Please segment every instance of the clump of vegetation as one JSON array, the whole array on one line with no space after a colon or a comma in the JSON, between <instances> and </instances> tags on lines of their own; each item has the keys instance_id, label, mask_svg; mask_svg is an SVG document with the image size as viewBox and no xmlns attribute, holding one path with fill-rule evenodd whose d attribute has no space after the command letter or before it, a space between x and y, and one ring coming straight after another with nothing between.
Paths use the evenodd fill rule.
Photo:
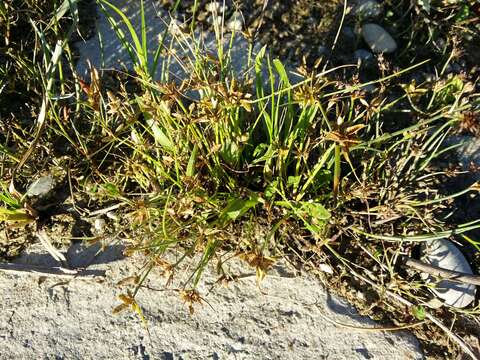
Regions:
<instances>
[{"instance_id":1,"label":"clump of vegetation","mask_svg":"<svg viewBox=\"0 0 480 360\"><path fill-rule=\"evenodd\" d=\"M158 266L171 275L182 261L195 262L181 294L192 312L193 304L202 300L196 289L206 266L213 261L218 262L219 277L227 278L222 265L225 258L236 256L255 268L260 282L277 259L287 258L315 272L322 263L332 271L319 275L349 298L349 289L369 285L379 314L400 325L414 324L420 337L430 336L434 325L447 329L436 317L452 321L454 333L469 333L462 325L480 313L479 305L466 309L427 310L430 297L428 288L418 275L405 270L402 259L414 256L420 243L433 239L454 237L478 250L479 243L471 238L472 231L480 227L480 222L450 223L448 210L459 197L478 192L478 185L449 194L439 185L457 172L440 166L439 161L458 145L446 146L444 140L479 109L478 96L469 78L459 75L433 82L404 81L406 75L423 62L374 80L380 89L369 95L359 80L346 81L332 75L336 69L325 70L322 62L296 69L303 79L294 83L280 60L271 58L266 47L248 57L250 71L241 77L232 70L229 48L221 45L215 56L201 48L189 30L179 29L171 36L163 37L158 49L147 49L145 28L137 34L121 10L104 0L98 1L131 54L136 72L128 74L101 72L91 66L89 80L77 77L69 41L78 24L77 1L52 2L50 7L24 1L6 1L0 5L0 33L5 34L0 45L0 72L4 75L0 87L0 102L7 104L15 92L19 92L28 111L11 103L3 108L0 119L1 193L0 217L4 231L35 221L42 227L53 208L70 207L81 217L98 208L112 208L123 215L113 231L128 239L126 254L145 254L145 266L136 279L135 289L122 298L123 303L116 311L129 307L142 314L134 298L151 269ZM24 191L36 173L68 163L67 194L51 206L34 209ZM154 81L157 61L162 57L178 61L169 50L170 42L183 44L192 51L180 63L188 77L180 81ZM165 257L171 250L181 254L176 263L169 263ZM20 22L18 15L24 8L28 14ZM27 28L30 37L16 38ZM159 77L168 80L168 67ZM449 330L458 344L465 344ZM342 279L348 280L349 287L345 290ZM21 41L28 41L28 52Z\"/></svg>"}]
</instances>

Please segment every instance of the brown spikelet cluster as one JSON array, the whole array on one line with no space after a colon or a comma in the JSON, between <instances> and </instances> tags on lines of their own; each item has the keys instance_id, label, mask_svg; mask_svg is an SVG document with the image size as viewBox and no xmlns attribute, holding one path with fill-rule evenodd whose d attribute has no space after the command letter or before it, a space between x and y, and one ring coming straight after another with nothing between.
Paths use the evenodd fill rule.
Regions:
<instances>
[{"instance_id":1,"label":"brown spikelet cluster","mask_svg":"<svg viewBox=\"0 0 480 360\"><path fill-rule=\"evenodd\" d=\"M459 126L461 131L464 132L472 134L477 137L480 137L480 113L472 111L467 111L462 114L463 116Z\"/></svg>"}]
</instances>

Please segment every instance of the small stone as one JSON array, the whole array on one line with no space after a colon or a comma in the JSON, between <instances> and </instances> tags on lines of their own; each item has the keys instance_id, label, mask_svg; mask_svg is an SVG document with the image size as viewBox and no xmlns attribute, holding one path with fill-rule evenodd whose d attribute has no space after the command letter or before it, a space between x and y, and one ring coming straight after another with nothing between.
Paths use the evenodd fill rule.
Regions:
<instances>
[{"instance_id":1,"label":"small stone","mask_svg":"<svg viewBox=\"0 0 480 360\"><path fill-rule=\"evenodd\" d=\"M55 185L55 183L54 178L50 175L48 175L40 178L33 182L29 187L26 194L28 196L35 196L40 197L48 195L48 193L52 191Z\"/></svg>"},{"instance_id":2,"label":"small stone","mask_svg":"<svg viewBox=\"0 0 480 360\"><path fill-rule=\"evenodd\" d=\"M365 91L368 94L370 94L376 91L377 89L377 87L373 84L368 84L361 86L361 90Z\"/></svg>"},{"instance_id":3,"label":"small stone","mask_svg":"<svg viewBox=\"0 0 480 360\"><path fill-rule=\"evenodd\" d=\"M324 263L320 263L322 264L319 264L319 270L326 273L331 274L333 274L333 271L330 265Z\"/></svg>"},{"instance_id":4,"label":"small stone","mask_svg":"<svg viewBox=\"0 0 480 360\"><path fill-rule=\"evenodd\" d=\"M397 49L397 45L395 41L389 33L385 29L378 25L373 23L369 23L362 26L362 35L365 41L369 46L374 53L392 53Z\"/></svg>"},{"instance_id":5,"label":"small stone","mask_svg":"<svg viewBox=\"0 0 480 360\"><path fill-rule=\"evenodd\" d=\"M226 28L230 31L242 31L243 27L242 17L240 13L238 12L234 12L233 14L226 24Z\"/></svg>"},{"instance_id":6,"label":"small stone","mask_svg":"<svg viewBox=\"0 0 480 360\"><path fill-rule=\"evenodd\" d=\"M94 222L94 226L95 230L99 233L103 233L106 225L106 221L102 218L96 218Z\"/></svg>"},{"instance_id":7,"label":"small stone","mask_svg":"<svg viewBox=\"0 0 480 360\"><path fill-rule=\"evenodd\" d=\"M359 0L354 10L354 14L359 18L363 20L368 19L373 19L377 18L381 16L383 12L383 8L381 4L374 0Z\"/></svg>"},{"instance_id":8,"label":"small stone","mask_svg":"<svg viewBox=\"0 0 480 360\"><path fill-rule=\"evenodd\" d=\"M213 13L218 13L220 11L221 7L221 6L220 2L209 2L205 7L206 11Z\"/></svg>"},{"instance_id":9,"label":"small stone","mask_svg":"<svg viewBox=\"0 0 480 360\"><path fill-rule=\"evenodd\" d=\"M422 250L424 255L421 259L433 266L468 274L473 274L472 270L468 262L458 248L448 240L444 239L440 239L427 242ZM448 305L459 308L463 308L467 306L475 300L476 286L447 280L440 280L431 291ZM431 282L434 280L430 278Z\"/></svg>"},{"instance_id":10,"label":"small stone","mask_svg":"<svg viewBox=\"0 0 480 360\"><path fill-rule=\"evenodd\" d=\"M207 23L215 27L220 27L222 24L222 16L218 15L217 16L213 15L211 16L209 16L207 20Z\"/></svg>"},{"instance_id":11,"label":"small stone","mask_svg":"<svg viewBox=\"0 0 480 360\"><path fill-rule=\"evenodd\" d=\"M359 49L354 52L353 56L354 58L354 62L362 66L367 66L373 64L374 56L370 51L363 49Z\"/></svg>"}]
</instances>

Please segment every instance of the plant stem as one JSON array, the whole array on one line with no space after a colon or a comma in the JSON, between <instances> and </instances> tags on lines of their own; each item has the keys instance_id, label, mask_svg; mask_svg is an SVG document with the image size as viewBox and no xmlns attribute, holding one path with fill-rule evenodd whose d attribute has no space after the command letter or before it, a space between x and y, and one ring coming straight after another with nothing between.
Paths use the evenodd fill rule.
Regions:
<instances>
[{"instance_id":1,"label":"plant stem","mask_svg":"<svg viewBox=\"0 0 480 360\"><path fill-rule=\"evenodd\" d=\"M341 152L340 145L335 145L335 158L334 169L333 190L333 195L335 200L336 200L339 189L340 184L341 168Z\"/></svg>"}]
</instances>

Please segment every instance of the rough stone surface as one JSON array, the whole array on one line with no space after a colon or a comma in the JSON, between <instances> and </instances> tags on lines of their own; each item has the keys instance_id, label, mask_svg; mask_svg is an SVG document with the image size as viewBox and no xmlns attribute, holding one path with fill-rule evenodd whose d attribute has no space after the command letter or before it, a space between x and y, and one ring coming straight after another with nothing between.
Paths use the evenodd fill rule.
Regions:
<instances>
[{"instance_id":1,"label":"rough stone surface","mask_svg":"<svg viewBox=\"0 0 480 360\"><path fill-rule=\"evenodd\" d=\"M468 262L458 248L448 240L444 239L440 239L427 242L424 249L424 260L431 265L450 270L457 271L462 273L473 274L472 270ZM444 280L438 282L432 292L444 301L448 305L460 308L466 307L475 300L476 286Z\"/></svg>"},{"instance_id":2,"label":"rough stone surface","mask_svg":"<svg viewBox=\"0 0 480 360\"><path fill-rule=\"evenodd\" d=\"M30 185L27 191L27 196L35 196L40 197L48 195L53 189L55 184L55 182L53 176L47 175L36 180Z\"/></svg>"},{"instance_id":3,"label":"rough stone surface","mask_svg":"<svg viewBox=\"0 0 480 360\"><path fill-rule=\"evenodd\" d=\"M49 278L42 282L34 276L17 276L0 273L0 297L3 301L0 316L0 359L239 359L422 359L416 338L405 332L368 332L338 327L325 320L322 314L336 321L362 327L377 326L372 321L360 316L342 300L329 294L314 277L305 275L298 277L284 265L280 265L263 281L260 292L256 285L254 271L237 263L226 263L232 274L243 274L243 278L224 287L216 287L212 293L206 294L219 277L209 268L199 289L206 302L196 307L192 316L174 289L176 282L168 290L162 290L166 280L154 269L147 284L153 289L141 289L137 298L148 322L149 335L136 315L128 312L115 316L110 312L119 303L115 296L126 291L115 284L141 266L137 259L121 259L122 249L114 246L96 258L90 269L107 269L107 277L103 284L76 280L66 283ZM98 247L87 249L75 244L67 253L70 265L84 266L93 260ZM49 256L34 248L17 261L22 263L52 265ZM177 273L176 278L184 278L190 274L189 270Z\"/></svg>"},{"instance_id":4,"label":"rough stone surface","mask_svg":"<svg viewBox=\"0 0 480 360\"><path fill-rule=\"evenodd\" d=\"M389 33L382 27L376 24L370 23L362 25L362 35L365 41L369 46L374 53L392 53L397 49L397 45L395 41Z\"/></svg>"},{"instance_id":5,"label":"rough stone surface","mask_svg":"<svg viewBox=\"0 0 480 360\"><path fill-rule=\"evenodd\" d=\"M80 53L80 58L77 63L77 71L81 77L88 77L89 71L88 62L98 69L112 69L132 71L134 68L134 64L128 52L122 44L104 13L98 9L97 14L96 31L94 36L86 41L75 43ZM194 59L194 52L191 46L194 41L185 33L177 32L175 37L167 36L163 48L167 54L176 54L167 58L165 54L159 58L155 79L160 79L162 66L168 63L169 80L183 78L191 71L185 59ZM161 9L157 1L151 0L144 0L149 63L153 64L153 58L162 37L169 24L173 24L179 30L178 21L170 18L170 15ZM249 49L248 43L240 34L234 38L231 51L233 60L232 67L237 74L247 70L248 66L246 61ZM121 10L131 22L139 38L141 33L140 1L111 0L110 2ZM197 32L194 37L202 43L206 51L216 53L219 43L217 37L221 35L207 32ZM127 42L133 44L131 37L128 30L119 17L113 10L106 7L106 11L114 17L125 34ZM224 34L223 41L224 50L227 51L231 39L229 34Z\"/></svg>"},{"instance_id":6,"label":"rough stone surface","mask_svg":"<svg viewBox=\"0 0 480 360\"><path fill-rule=\"evenodd\" d=\"M459 135L455 136L451 136L446 139L446 145L461 145L455 149L460 165L466 170L470 169L472 165L475 166L480 167L480 139L477 137L465 135ZM475 180L480 180L480 171L471 171L470 173Z\"/></svg>"}]
</instances>

